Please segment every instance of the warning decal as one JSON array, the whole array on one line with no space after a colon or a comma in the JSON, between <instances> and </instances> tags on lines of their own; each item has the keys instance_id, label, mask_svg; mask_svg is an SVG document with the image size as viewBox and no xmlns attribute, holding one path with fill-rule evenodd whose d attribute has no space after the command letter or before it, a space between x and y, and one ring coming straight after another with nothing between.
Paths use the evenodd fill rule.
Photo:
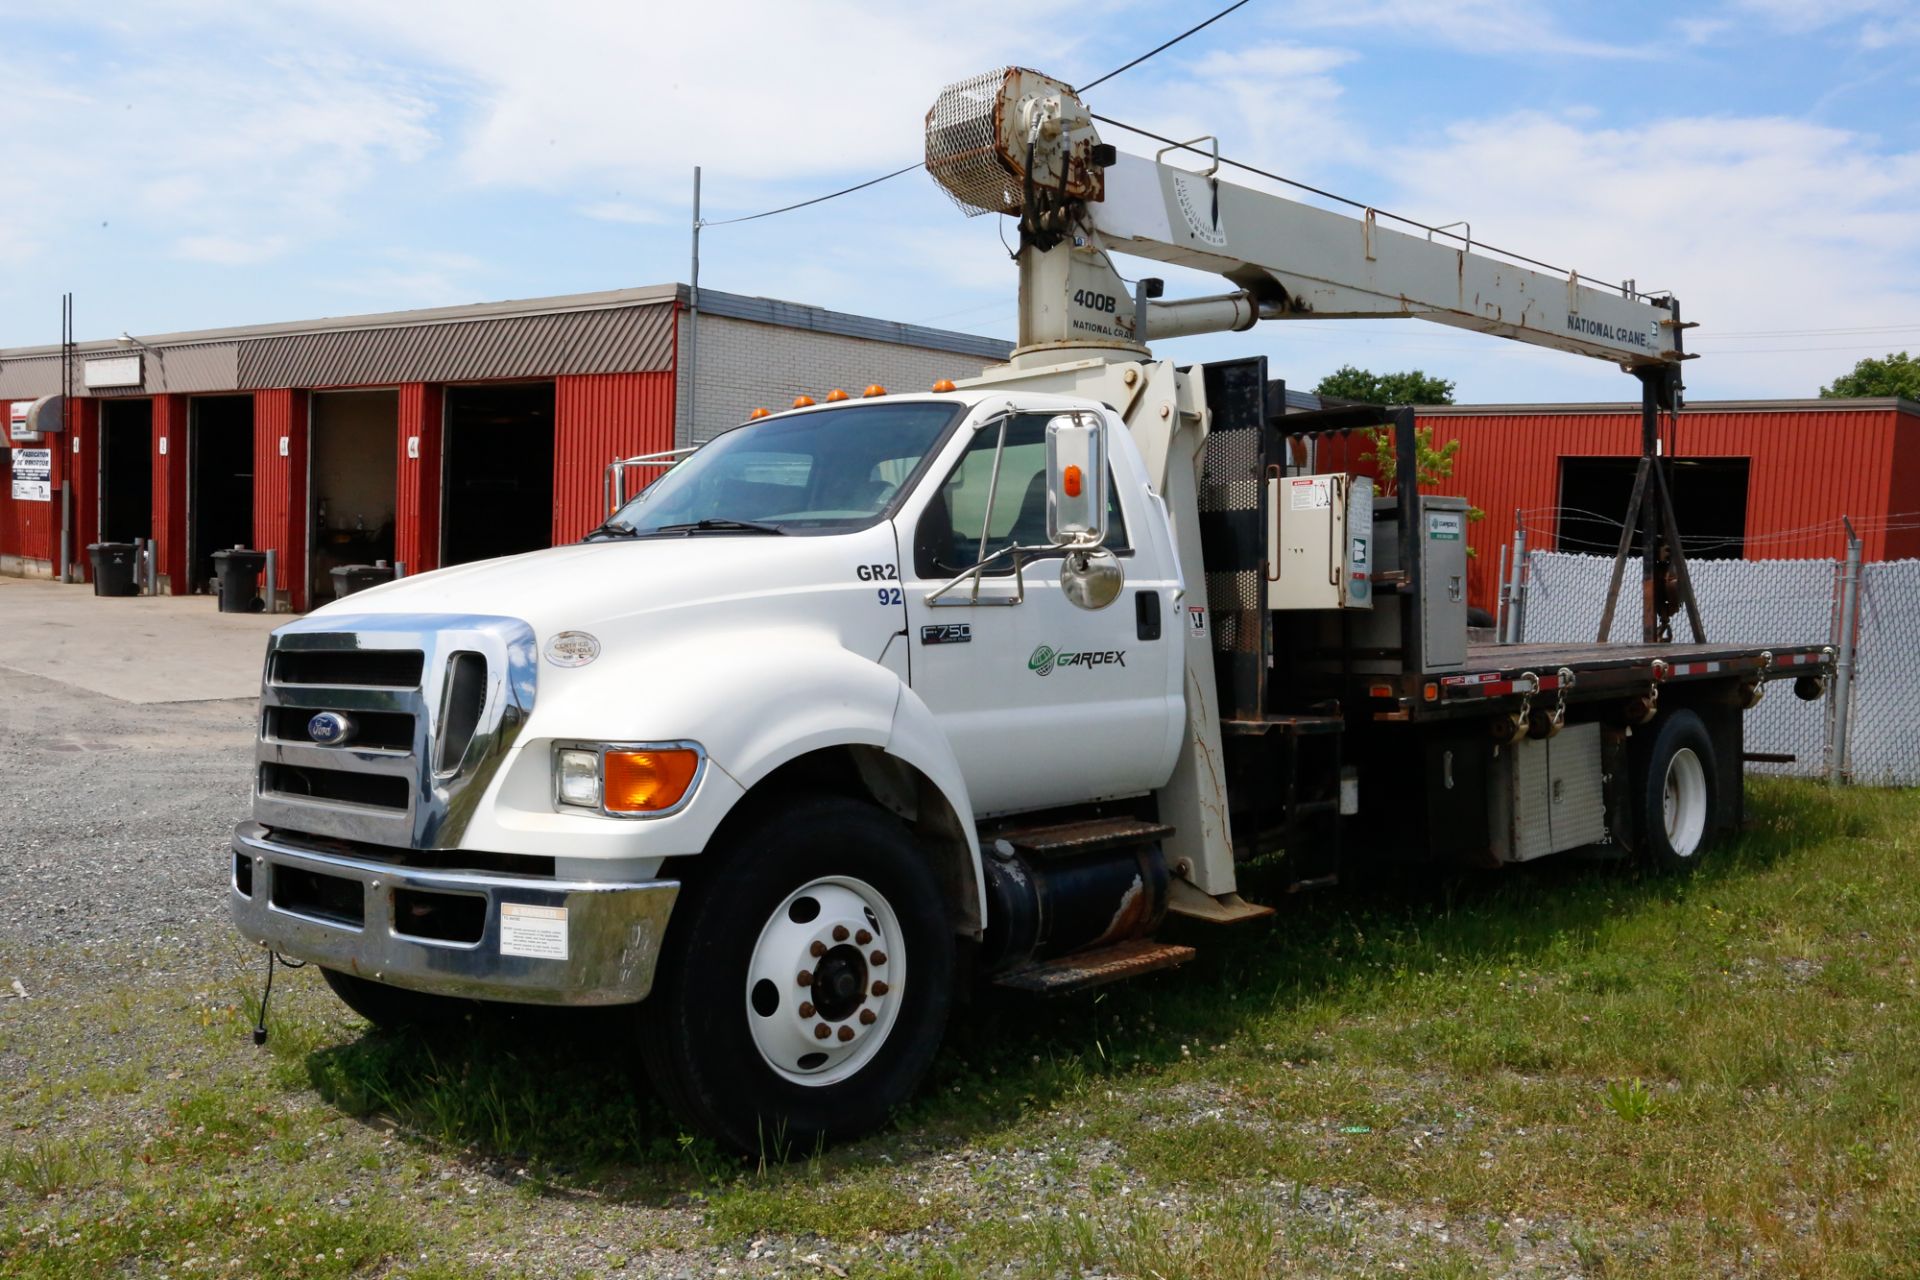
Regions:
<instances>
[{"instance_id":1,"label":"warning decal","mask_svg":"<svg viewBox=\"0 0 1920 1280\"><path fill-rule=\"evenodd\" d=\"M500 909L500 934L499 949L501 954L543 959L564 960L568 959L567 908L502 902Z\"/></svg>"},{"instance_id":2,"label":"warning decal","mask_svg":"<svg viewBox=\"0 0 1920 1280\"><path fill-rule=\"evenodd\" d=\"M1331 476L1301 477L1290 480L1290 508L1297 511L1325 509L1331 507Z\"/></svg>"}]
</instances>

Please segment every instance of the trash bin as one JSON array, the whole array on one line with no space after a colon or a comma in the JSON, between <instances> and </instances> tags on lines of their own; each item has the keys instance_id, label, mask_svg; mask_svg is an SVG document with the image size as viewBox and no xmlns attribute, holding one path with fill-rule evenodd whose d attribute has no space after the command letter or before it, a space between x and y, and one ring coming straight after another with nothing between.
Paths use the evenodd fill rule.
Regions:
<instances>
[{"instance_id":1,"label":"trash bin","mask_svg":"<svg viewBox=\"0 0 1920 1280\"><path fill-rule=\"evenodd\" d=\"M92 568L94 592L95 596L138 596L138 571L139 558L136 547L132 543L112 542L96 542L87 546Z\"/></svg>"},{"instance_id":2,"label":"trash bin","mask_svg":"<svg viewBox=\"0 0 1920 1280\"><path fill-rule=\"evenodd\" d=\"M212 553L219 586L219 611L233 613L262 612L267 605L259 594L259 576L266 563L267 553L236 548Z\"/></svg>"},{"instance_id":3,"label":"trash bin","mask_svg":"<svg viewBox=\"0 0 1920 1280\"><path fill-rule=\"evenodd\" d=\"M393 581L395 576L394 568L386 562L382 561L374 565L343 565L332 568L331 573L336 598L341 598L376 585Z\"/></svg>"}]
</instances>

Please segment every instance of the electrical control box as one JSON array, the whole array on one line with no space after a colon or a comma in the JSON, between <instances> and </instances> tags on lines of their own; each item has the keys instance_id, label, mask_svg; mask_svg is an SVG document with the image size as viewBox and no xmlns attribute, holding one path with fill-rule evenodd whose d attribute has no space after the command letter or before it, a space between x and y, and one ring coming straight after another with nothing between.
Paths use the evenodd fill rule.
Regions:
<instances>
[{"instance_id":1,"label":"electrical control box","mask_svg":"<svg viewBox=\"0 0 1920 1280\"><path fill-rule=\"evenodd\" d=\"M1269 476L1266 602L1270 610L1372 609L1374 491L1372 478L1337 474L1303 476Z\"/></svg>"}]
</instances>

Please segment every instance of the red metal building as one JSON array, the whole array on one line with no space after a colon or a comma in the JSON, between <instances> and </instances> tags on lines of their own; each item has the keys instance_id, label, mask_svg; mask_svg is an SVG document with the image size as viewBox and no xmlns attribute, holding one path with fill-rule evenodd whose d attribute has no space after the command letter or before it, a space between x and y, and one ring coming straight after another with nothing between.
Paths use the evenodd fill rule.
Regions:
<instances>
[{"instance_id":1,"label":"red metal building","mask_svg":"<svg viewBox=\"0 0 1920 1280\"><path fill-rule=\"evenodd\" d=\"M1699 402L1684 409L1669 444L1682 537L1692 555L1835 559L1845 551L1840 517L1851 517L1870 560L1920 557L1920 403L1894 399ZM1641 442L1637 403L1430 406L1419 411L1420 425L1433 428L1436 444L1460 441L1453 478L1443 489L1463 495L1486 513L1470 530L1470 543L1478 553L1469 570L1472 603L1491 610L1496 599L1499 547L1512 541L1518 510L1533 548L1612 554Z\"/></svg>"},{"instance_id":2,"label":"red metal building","mask_svg":"<svg viewBox=\"0 0 1920 1280\"><path fill-rule=\"evenodd\" d=\"M276 598L298 613L331 597L331 567L389 559L413 572L575 540L603 518L602 470L613 458L671 450L743 420L754 405L782 405L797 392L880 383L919 390L940 377L965 377L1006 356L1007 343L705 289L699 294L699 369L689 368L679 355L691 320L687 287L671 285L585 295L81 343L75 349L69 429L0 453L0 574L55 576L61 554L64 485L73 569L85 578L88 542L151 539L161 590L177 595L207 589L214 551L238 545L277 552ZM30 400L62 389L59 347L0 350L0 404ZM16 464L36 466L50 449L50 484L13 484Z\"/></svg>"}]
</instances>

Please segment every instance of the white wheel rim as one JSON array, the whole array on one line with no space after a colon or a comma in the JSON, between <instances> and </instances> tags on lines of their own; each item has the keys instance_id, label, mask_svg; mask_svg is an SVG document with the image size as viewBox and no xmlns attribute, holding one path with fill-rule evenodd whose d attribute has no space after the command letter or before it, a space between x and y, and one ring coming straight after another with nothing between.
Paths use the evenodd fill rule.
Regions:
<instances>
[{"instance_id":1,"label":"white wheel rim","mask_svg":"<svg viewBox=\"0 0 1920 1280\"><path fill-rule=\"evenodd\" d=\"M1707 814L1706 785L1704 767L1693 749L1683 747L1675 752L1668 763L1664 780L1662 805L1665 832L1670 849L1678 856L1691 857L1699 848L1706 828Z\"/></svg>"},{"instance_id":2,"label":"white wheel rim","mask_svg":"<svg viewBox=\"0 0 1920 1280\"><path fill-rule=\"evenodd\" d=\"M907 958L898 918L882 894L861 879L831 875L811 881L788 896L767 920L753 949L746 981L745 1011L754 1045L767 1066L785 1080L812 1087L825 1087L852 1077L880 1051L897 1020L906 974Z\"/></svg>"}]
</instances>

